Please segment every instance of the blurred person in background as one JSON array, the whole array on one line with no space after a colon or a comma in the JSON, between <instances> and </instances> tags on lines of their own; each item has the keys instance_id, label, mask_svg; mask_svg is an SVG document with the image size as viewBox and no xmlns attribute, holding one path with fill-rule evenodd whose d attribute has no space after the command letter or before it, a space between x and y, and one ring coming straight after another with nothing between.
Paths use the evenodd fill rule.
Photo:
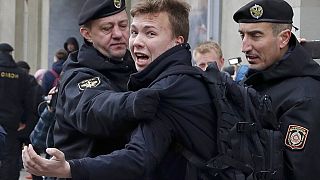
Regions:
<instances>
[{"instance_id":1,"label":"blurred person in background","mask_svg":"<svg viewBox=\"0 0 320 180\"><path fill-rule=\"evenodd\" d=\"M196 66L200 67L204 72L208 65L208 63L216 62L219 69L221 72L223 65L224 67L224 60L221 48L219 44L213 41L207 41L199 44L193 51L193 58L195 62Z\"/></svg>"},{"instance_id":2,"label":"blurred person in background","mask_svg":"<svg viewBox=\"0 0 320 180\"><path fill-rule=\"evenodd\" d=\"M74 37L69 37L64 44L64 48L67 52L69 54L71 53L79 50L79 45L77 39Z\"/></svg>"},{"instance_id":3,"label":"blurred person in background","mask_svg":"<svg viewBox=\"0 0 320 180\"><path fill-rule=\"evenodd\" d=\"M0 125L3 127L7 134L5 143L3 147L0 148L3 150L3 155L2 164L0 168L0 180L18 180L20 175L21 161L21 147L20 142L18 138L18 132L25 128L25 121L32 119L32 115L33 99L31 93L31 88L30 84L29 75L25 71L18 67L12 56L13 47L6 43L0 43L0 113Z\"/></svg>"}]
</instances>

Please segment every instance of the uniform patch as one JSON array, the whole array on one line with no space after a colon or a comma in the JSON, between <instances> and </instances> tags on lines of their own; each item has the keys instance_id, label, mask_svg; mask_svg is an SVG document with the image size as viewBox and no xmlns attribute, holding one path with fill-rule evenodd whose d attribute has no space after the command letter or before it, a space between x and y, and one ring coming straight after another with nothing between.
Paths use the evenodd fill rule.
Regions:
<instances>
[{"instance_id":1,"label":"uniform patch","mask_svg":"<svg viewBox=\"0 0 320 180\"><path fill-rule=\"evenodd\" d=\"M258 19L263 15L263 8L259 5L256 4L250 8L250 13L253 18Z\"/></svg>"},{"instance_id":2,"label":"uniform patch","mask_svg":"<svg viewBox=\"0 0 320 180\"><path fill-rule=\"evenodd\" d=\"M300 150L304 148L307 138L309 130L306 128L301 126L295 125L289 125L286 136L285 141L286 146L287 146L293 150Z\"/></svg>"},{"instance_id":3,"label":"uniform patch","mask_svg":"<svg viewBox=\"0 0 320 180\"><path fill-rule=\"evenodd\" d=\"M114 0L114 5L116 8L120 8L121 6L121 2L122 4L121 0Z\"/></svg>"},{"instance_id":4,"label":"uniform patch","mask_svg":"<svg viewBox=\"0 0 320 180\"><path fill-rule=\"evenodd\" d=\"M83 90L87 88L93 88L98 86L101 82L99 77L95 77L93 78L81 81L82 82L78 83L78 86L80 90Z\"/></svg>"}]
</instances>

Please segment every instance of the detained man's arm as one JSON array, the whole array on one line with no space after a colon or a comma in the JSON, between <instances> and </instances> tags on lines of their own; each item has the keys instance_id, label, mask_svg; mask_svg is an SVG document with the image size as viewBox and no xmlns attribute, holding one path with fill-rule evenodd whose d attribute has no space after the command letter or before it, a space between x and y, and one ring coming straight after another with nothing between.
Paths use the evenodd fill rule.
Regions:
<instances>
[{"instance_id":1,"label":"detained man's arm","mask_svg":"<svg viewBox=\"0 0 320 180\"><path fill-rule=\"evenodd\" d=\"M108 180L122 180L138 179L144 177L146 177L151 174L157 165L162 159L167 151L172 140L172 129L166 124L159 120L149 122L140 124L133 134L129 144L127 145L125 149L119 150L107 155L101 155L95 158L86 158L66 161L62 152L54 148L48 148L47 153L53 156L50 160L43 158L35 153L35 152L30 144L29 147L24 147L22 154L23 164L26 171L39 176L44 176L64 178L68 178L72 177L73 180L81 179L82 180L92 180L108 178Z\"/></svg>"},{"instance_id":2,"label":"detained man's arm","mask_svg":"<svg viewBox=\"0 0 320 180\"><path fill-rule=\"evenodd\" d=\"M63 152L62 152L55 148L48 148L46 151L49 155L54 156L50 159L46 159L38 155L37 155L32 146L33 145L29 145L28 148L26 145L22 151L22 155L23 165L27 172L28 172L35 175L41 176L54 177L65 178L69 178L71 177L70 170L70 166L68 162L65 159Z\"/></svg>"},{"instance_id":3,"label":"detained man's arm","mask_svg":"<svg viewBox=\"0 0 320 180\"><path fill-rule=\"evenodd\" d=\"M140 124L133 134L129 143L125 149L119 150L107 155L102 155L95 158L87 158L69 161L72 177L74 179L82 179L92 180L108 178L108 180L120 180L141 179L147 177L151 174L159 163L163 158L168 150L172 140L172 130L169 126L171 125L161 120L153 120L153 121Z\"/></svg>"}]
</instances>

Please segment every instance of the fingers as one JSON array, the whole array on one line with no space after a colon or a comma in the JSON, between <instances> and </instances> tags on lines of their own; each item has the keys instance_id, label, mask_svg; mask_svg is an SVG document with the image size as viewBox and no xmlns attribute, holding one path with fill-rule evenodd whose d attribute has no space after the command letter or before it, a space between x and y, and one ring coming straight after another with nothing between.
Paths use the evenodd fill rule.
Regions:
<instances>
[{"instance_id":1,"label":"fingers","mask_svg":"<svg viewBox=\"0 0 320 180\"><path fill-rule=\"evenodd\" d=\"M44 158L43 158L36 153L33 148L32 145L27 146L29 147L25 146L22 152L22 155L23 165L27 172L28 172L35 175L44 175L44 172L46 172L46 165L48 160L47 160Z\"/></svg>"},{"instance_id":2,"label":"fingers","mask_svg":"<svg viewBox=\"0 0 320 180\"><path fill-rule=\"evenodd\" d=\"M22 155L23 165L27 172L37 175L40 175L38 174L37 174L36 169L37 169L36 165L31 158L29 153L27 145L26 147L25 145L22 151Z\"/></svg>"},{"instance_id":3,"label":"fingers","mask_svg":"<svg viewBox=\"0 0 320 180\"><path fill-rule=\"evenodd\" d=\"M65 161L65 157L63 152L55 148L47 148L46 151L49 155L53 156L53 160L54 159L58 161Z\"/></svg>"}]
</instances>

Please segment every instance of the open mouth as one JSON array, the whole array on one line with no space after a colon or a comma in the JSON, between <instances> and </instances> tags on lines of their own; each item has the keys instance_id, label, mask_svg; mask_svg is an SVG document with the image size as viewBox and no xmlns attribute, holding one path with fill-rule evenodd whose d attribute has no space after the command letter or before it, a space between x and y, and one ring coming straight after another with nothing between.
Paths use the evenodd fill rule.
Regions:
<instances>
[{"instance_id":1,"label":"open mouth","mask_svg":"<svg viewBox=\"0 0 320 180\"><path fill-rule=\"evenodd\" d=\"M252 64L256 63L256 62L259 57L255 55L246 55L246 56L248 63Z\"/></svg>"},{"instance_id":2,"label":"open mouth","mask_svg":"<svg viewBox=\"0 0 320 180\"><path fill-rule=\"evenodd\" d=\"M137 64L145 64L148 60L149 58L150 57L142 53L134 53L136 57L136 60Z\"/></svg>"}]
</instances>

